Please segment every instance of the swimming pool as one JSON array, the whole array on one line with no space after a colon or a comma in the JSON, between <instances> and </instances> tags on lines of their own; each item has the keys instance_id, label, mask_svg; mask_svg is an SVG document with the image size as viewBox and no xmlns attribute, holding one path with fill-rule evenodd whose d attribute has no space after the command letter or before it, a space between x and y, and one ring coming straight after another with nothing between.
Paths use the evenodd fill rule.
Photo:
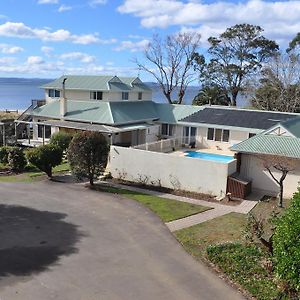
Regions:
<instances>
[{"instance_id":1,"label":"swimming pool","mask_svg":"<svg viewBox=\"0 0 300 300\"><path fill-rule=\"evenodd\" d=\"M220 162L227 163L233 160L235 158L232 156L223 155L210 153L191 151L186 151L184 152L186 157L197 158L214 161Z\"/></svg>"}]
</instances>

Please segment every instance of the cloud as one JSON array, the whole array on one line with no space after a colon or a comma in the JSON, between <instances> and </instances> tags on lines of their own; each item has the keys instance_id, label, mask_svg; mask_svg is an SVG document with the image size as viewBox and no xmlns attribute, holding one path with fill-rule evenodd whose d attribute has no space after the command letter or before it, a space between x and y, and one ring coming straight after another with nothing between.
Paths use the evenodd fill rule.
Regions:
<instances>
[{"instance_id":1,"label":"cloud","mask_svg":"<svg viewBox=\"0 0 300 300\"><path fill-rule=\"evenodd\" d=\"M41 4L58 4L59 1L57 0L38 0L38 2L36 3Z\"/></svg>"},{"instance_id":2,"label":"cloud","mask_svg":"<svg viewBox=\"0 0 300 300\"><path fill-rule=\"evenodd\" d=\"M79 61L83 63L91 63L95 61L96 60L95 56L92 56L85 53L79 52L68 52L70 53L65 53L61 55L60 56L61 59L66 60L64 59L71 60L75 60Z\"/></svg>"},{"instance_id":3,"label":"cloud","mask_svg":"<svg viewBox=\"0 0 300 300\"><path fill-rule=\"evenodd\" d=\"M149 44L149 40L145 39L137 42L129 41L122 41L120 45L119 46L114 48L115 51L119 51L128 50L131 52L136 52L145 50L145 49L148 45Z\"/></svg>"},{"instance_id":4,"label":"cloud","mask_svg":"<svg viewBox=\"0 0 300 300\"><path fill-rule=\"evenodd\" d=\"M89 4L91 7L95 7L99 5L105 5L107 2L107 0L93 0L89 2Z\"/></svg>"},{"instance_id":5,"label":"cloud","mask_svg":"<svg viewBox=\"0 0 300 300\"><path fill-rule=\"evenodd\" d=\"M5 65L9 65L16 61L16 58L14 57L1 57L0 60L0 64Z\"/></svg>"},{"instance_id":6,"label":"cloud","mask_svg":"<svg viewBox=\"0 0 300 300\"><path fill-rule=\"evenodd\" d=\"M50 56L52 54L50 53L54 51L54 48L53 47L43 46L42 45L41 50L46 56Z\"/></svg>"},{"instance_id":7,"label":"cloud","mask_svg":"<svg viewBox=\"0 0 300 300\"><path fill-rule=\"evenodd\" d=\"M14 54L24 51L24 49L22 47L16 46L5 44L0 44L0 52L4 53L5 54Z\"/></svg>"},{"instance_id":8,"label":"cloud","mask_svg":"<svg viewBox=\"0 0 300 300\"><path fill-rule=\"evenodd\" d=\"M76 44L80 44L84 45L96 43L103 44L108 44L116 42L116 39L111 39L103 40L105 39L100 39L96 33L92 34L87 34L79 35L73 34L67 30L63 29L59 29L55 31L51 31L45 28L32 28L20 22L19 23L13 22L7 22L0 25L0 36L33 39L39 39L43 41L60 42L68 41Z\"/></svg>"},{"instance_id":9,"label":"cloud","mask_svg":"<svg viewBox=\"0 0 300 300\"><path fill-rule=\"evenodd\" d=\"M39 56L29 56L27 59L27 64L30 65L40 65L44 63L45 62L43 58Z\"/></svg>"},{"instance_id":10,"label":"cloud","mask_svg":"<svg viewBox=\"0 0 300 300\"><path fill-rule=\"evenodd\" d=\"M58 8L58 12L61 12L59 13L67 11L72 10L72 6L68 6L68 5L63 4Z\"/></svg>"},{"instance_id":11,"label":"cloud","mask_svg":"<svg viewBox=\"0 0 300 300\"><path fill-rule=\"evenodd\" d=\"M196 29L206 37L208 32L222 32L228 27L240 23L248 23L262 26L265 30L265 35L271 38L286 42L295 36L300 27L300 6L299 1L270 1L256 0L240 1L236 2L232 1L216 1L212 2L198 1L168 0L125 0L123 4L118 7L118 11L123 14L131 14L140 18L142 27L151 28L166 28L172 26L178 26L188 28Z\"/></svg>"}]
</instances>

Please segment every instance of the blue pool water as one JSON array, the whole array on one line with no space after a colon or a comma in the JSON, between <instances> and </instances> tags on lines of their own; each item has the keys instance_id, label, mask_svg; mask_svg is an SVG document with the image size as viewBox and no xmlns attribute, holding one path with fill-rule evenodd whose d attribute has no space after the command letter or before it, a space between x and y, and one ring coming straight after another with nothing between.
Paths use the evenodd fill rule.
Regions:
<instances>
[{"instance_id":1,"label":"blue pool water","mask_svg":"<svg viewBox=\"0 0 300 300\"><path fill-rule=\"evenodd\" d=\"M208 153L192 151L185 151L185 156L194 158L198 158L208 160L220 162L227 163L232 160L235 159L231 156L223 155Z\"/></svg>"}]
</instances>

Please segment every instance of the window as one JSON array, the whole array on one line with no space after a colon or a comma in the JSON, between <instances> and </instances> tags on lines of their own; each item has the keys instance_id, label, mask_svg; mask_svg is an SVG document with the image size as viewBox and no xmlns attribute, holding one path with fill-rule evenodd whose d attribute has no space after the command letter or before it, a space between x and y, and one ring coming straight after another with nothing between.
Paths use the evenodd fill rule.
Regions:
<instances>
[{"instance_id":1,"label":"window","mask_svg":"<svg viewBox=\"0 0 300 300\"><path fill-rule=\"evenodd\" d=\"M44 128L45 126L45 138L47 139L51 137L51 126L38 125L38 136L39 138L43 138L43 134Z\"/></svg>"},{"instance_id":2,"label":"window","mask_svg":"<svg viewBox=\"0 0 300 300\"><path fill-rule=\"evenodd\" d=\"M249 138L250 138L256 135L255 133L249 133Z\"/></svg>"},{"instance_id":3,"label":"window","mask_svg":"<svg viewBox=\"0 0 300 300\"><path fill-rule=\"evenodd\" d=\"M128 100L129 98L129 93L127 92L122 92L122 100Z\"/></svg>"},{"instance_id":4,"label":"window","mask_svg":"<svg viewBox=\"0 0 300 300\"><path fill-rule=\"evenodd\" d=\"M222 141L225 142L229 142L229 130L223 130Z\"/></svg>"},{"instance_id":5,"label":"window","mask_svg":"<svg viewBox=\"0 0 300 300\"><path fill-rule=\"evenodd\" d=\"M208 128L207 139L210 140L214 140L214 128Z\"/></svg>"},{"instance_id":6,"label":"window","mask_svg":"<svg viewBox=\"0 0 300 300\"><path fill-rule=\"evenodd\" d=\"M208 128L207 135L207 140L223 142L229 142L230 131L225 129L222 129Z\"/></svg>"},{"instance_id":7,"label":"window","mask_svg":"<svg viewBox=\"0 0 300 300\"><path fill-rule=\"evenodd\" d=\"M100 91L91 91L90 94L90 99L95 100L102 100L103 98L103 93Z\"/></svg>"},{"instance_id":8,"label":"window","mask_svg":"<svg viewBox=\"0 0 300 300\"><path fill-rule=\"evenodd\" d=\"M167 136L172 136L173 134L173 129L174 129L173 125L169 124L162 124L162 135Z\"/></svg>"},{"instance_id":9,"label":"window","mask_svg":"<svg viewBox=\"0 0 300 300\"><path fill-rule=\"evenodd\" d=\"M52 98L59 98L60 96L60 91L58 90L53 89L49 89L48 92L48 96Z\"/></svg>"},{"instance_id":10,"label":"window","mask_svg":"<svg viewBox=\"0 0 300 300\"><path fill-rule=\"evenodd\" d=\"M144 93L140 92L138 94L138 100L142 100L142 94Z\"/></svg>"}]
</instances>

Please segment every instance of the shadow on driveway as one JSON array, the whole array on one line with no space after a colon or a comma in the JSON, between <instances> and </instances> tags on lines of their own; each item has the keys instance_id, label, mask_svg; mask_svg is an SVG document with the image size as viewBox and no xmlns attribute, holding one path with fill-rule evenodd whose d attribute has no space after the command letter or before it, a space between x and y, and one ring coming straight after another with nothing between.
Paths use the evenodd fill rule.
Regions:
<instances>
[{"instance_id":1,"label":"shadow on driveway","mask_svg":"<svg viewBox=\"0 0 300 300\"><path fill-rule=\"evenodd\" d=\"M11 275L20 276L29 275L32 273L44 271L51 265L57 262L62 255L69 255L77 252L75 245L83 235L78 230L76 225L64 221L67 215L65 214L46 211L41 211L26 207L20 206L6 205L0 204L0 277L11 276Z\"/></svg>"}]
</instances>

